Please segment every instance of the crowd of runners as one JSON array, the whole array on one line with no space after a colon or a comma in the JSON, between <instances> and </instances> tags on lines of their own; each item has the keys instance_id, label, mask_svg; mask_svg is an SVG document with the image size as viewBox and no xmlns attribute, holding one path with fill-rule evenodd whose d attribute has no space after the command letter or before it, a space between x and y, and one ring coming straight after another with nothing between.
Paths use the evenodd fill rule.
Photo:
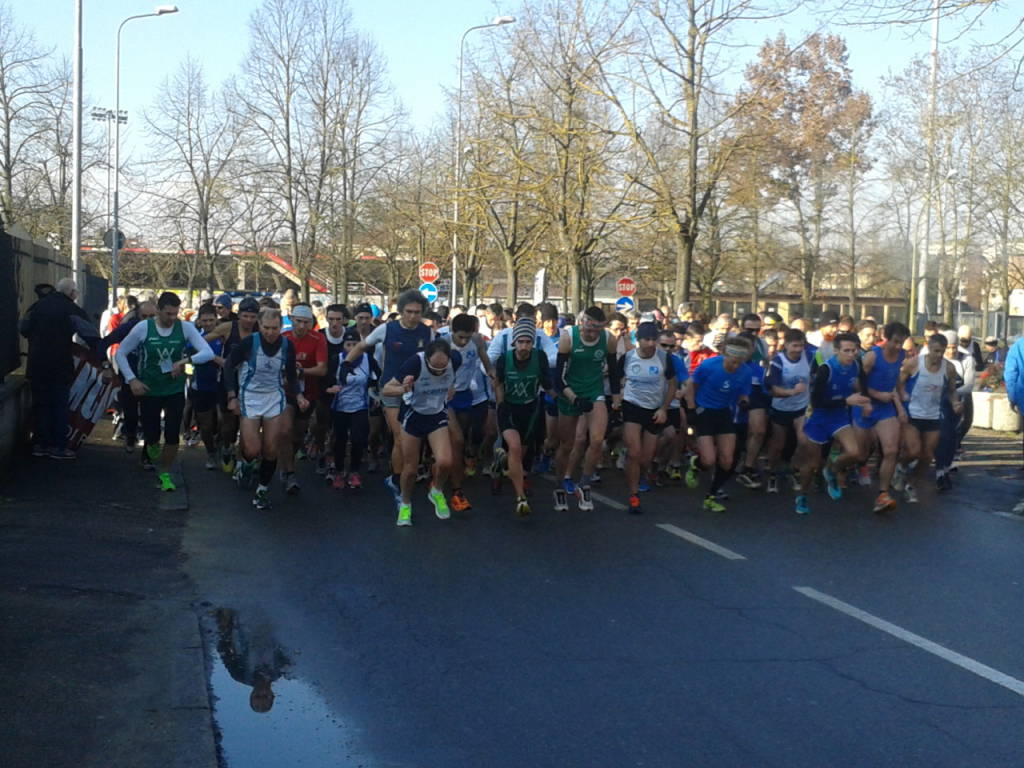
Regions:
<instances>
[{"instance_id":1,"label":"crowd of runners","mask_svg":"<svg viewBox=\"0 0 1024 768\"><path fill-rule=\"evenodd\" d=\"M807 318L762 314L670 317L667 309L625 315L591 307L574 317L548 303L433 310L418 291L405 291L386 318L371 304L314 306L286 293L280 304L270 297L216 298L185 319L179 296L169 291L143 301L127 296L103 320L103 334L87 339L123 381L117 404L116 433L130 454L141 437L140 463L156 471L162 490L175 491L172 467L181 441L205 446L207 470L221 471L252 492L255 509L268 509L276 475L283 494L299 494L296 461L305 460L335 490L361 490L365 473L382 471L401 526L412 525L414 488L422 481L437 518L471 509L466 480L488 474L491 494L507 482L513 487L515 515L532 515L530 475L554 473L553 510L593 509L592 489L613 466L625 472L628 511L640 514L645 493L663 485L702 487L703 509L723 513L730 479L754 492L792 493L795 512L807 515L815 485L838 501L848 484L877 487L873 511L889 513L901 499L912 504L928 472L940 491L950 490L961 440L971 424L971 393L977 377L1004 367L1007 354L992 337L979 344L965 325L956 331L930 321L919 344L904 324L823 313L814 329ZM36 441L37 456L54 452Z\"/></svg>"}]
</instances>

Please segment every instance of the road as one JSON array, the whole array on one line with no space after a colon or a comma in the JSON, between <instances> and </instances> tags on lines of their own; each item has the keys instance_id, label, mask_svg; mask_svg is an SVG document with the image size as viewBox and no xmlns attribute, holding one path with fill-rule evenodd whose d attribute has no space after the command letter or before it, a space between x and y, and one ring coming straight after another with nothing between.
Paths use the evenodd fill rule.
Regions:
<instances>
[{"instance_id":1,"label":"road","mask_svg":"<svg viewBox=\"0 0 1024 768\"><path fill-rule=\"evenodd\" d=\"M814 493L809 517L792 514L790 493L773 497L734 486L726 515L702 512L698 492L666 487L645 495L645 515L625 514L622 474L608 469L593 512L550 512L550 482L536 481L533 519L515 520L510 490L493 499L481 477L469 489L475 509L446 523L435 519L420 487L414 505L415 527L400 530L378 474L357 494L330 490L302 464L303 494L287 499L275 487L272 511L257 514L223 474L203 470L201 450L188 451L183 462L191 507L183 540L184 566L203 608L223 762L230 768L265 766L957 766L1024 765L1024 586L1024 520L1010 512L1024 488L1018 439L980 434L968 437L968 456L952 494L921 488L921 502L884 518L870 513L871 489L855 489L838 504ZM256 712L249 701L255 685L266 709L266 685L276 694L269 711Z\"/></svg>"}]
</instances>

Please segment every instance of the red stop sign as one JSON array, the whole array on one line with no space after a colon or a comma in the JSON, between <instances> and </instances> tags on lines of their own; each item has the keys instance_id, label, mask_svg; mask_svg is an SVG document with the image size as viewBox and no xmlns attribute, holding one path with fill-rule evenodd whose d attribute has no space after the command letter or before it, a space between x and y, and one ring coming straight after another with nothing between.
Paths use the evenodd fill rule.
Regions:
<instances>
[{"instance_id":1,"label":"red stop sign","mask_svg":"<svg viewBox=\"0 0 1024 768\"><path fill-rule=\"evenodd\" d=\"M618 279L616 286L617 291L623 296L633 296L636 292L637 288L635 280L628 277Z\"/></svg>"},{"instance_id":2,"label":"red stop sign","mask_svg":"<svg viewBox=\"0 0 1024 768\"><path fill-rule=\"evenodd\" d=\"M421 281L434 283L439 278L440 274L440 270L437 264L432 262L425 262L419 266L418 274Z\"/></svg>"}]
</instances>

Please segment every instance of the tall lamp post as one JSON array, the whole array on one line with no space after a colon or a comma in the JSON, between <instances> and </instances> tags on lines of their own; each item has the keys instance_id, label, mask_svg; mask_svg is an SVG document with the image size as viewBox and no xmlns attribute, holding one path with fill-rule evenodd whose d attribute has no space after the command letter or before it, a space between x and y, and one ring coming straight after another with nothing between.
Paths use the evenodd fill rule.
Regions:
<instances>
[{"instance_id":1,"label":"tall lamp post","mask_svg":"<svg viewBox=\"0 0 1024 768\"><path fill-rule=\"evenodd\" d=\"M112 109L96 107L91 110L91 120L107 123L107 194L105 228L109 231L111 224L111 207L112 175L113 165L111 160L112 138L112 130L111 125L116 117ZM127 111L122 111L117 117L117 121L122 124L127 122Z\"/></svg>"},{"instance_id":2,"label":"tall lamp post","mask_svg":"<svg viewBox=\"0 0 1024 768\"><path fill-rule=\"evenodd\" d=\"M119 161L120 119L115 119L114 150L114 186L113 193L111 247L112 261L111 284L112 305L116 305L119 273L119 253L121 246L119 224L119 184L120 166ZM120 50L121 32L125 24L132 20L169 14L177 13L179 8L175 5L159 5L152 13L129 16L120 23L117 30L115 53L115 106L114 115L118 116L122 115L120 108Z\"/></svg>"},{"instance_id":3,"label":"tall lamp post","mask_svg":"<svg viewBox=\"0 0 1024 768\"><path fill-rule=\"evenodd\" d=\"M486 29L513 23L517 20L512 16L498 16L489 24L473 26L465 30L460 39L457 103L457 112L455 150L453 161L455 185L453 212L452 253L452 270L450 300L452 306L456 305L458 298L457 288L458 250L459 201L461 186L462 156L462 99L464 46L467 35L474 30ZM516 297L512 297L513 305Z\"/></svg>"}]
</instances>

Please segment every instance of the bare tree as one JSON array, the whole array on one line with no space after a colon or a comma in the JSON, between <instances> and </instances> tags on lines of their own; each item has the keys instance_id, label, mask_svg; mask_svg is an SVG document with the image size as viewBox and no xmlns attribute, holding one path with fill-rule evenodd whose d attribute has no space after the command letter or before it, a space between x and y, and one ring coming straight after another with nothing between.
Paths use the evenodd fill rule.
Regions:
<instances>
[{"instance_id":1,"label":"bare tree","mask_svg":"<svg viewBox=\"0 0 1024 768\"><path fill-rule=\"evenodd\" d=\"M240 137L236 117L227 109L223 98L212 94L205 80L201 64L189 56L183 61L175 75L160 86L156 107L144 116L151 140L153 176L147 186L151 195L171 202L156 209L173 217L176 240L187 241L194 254L204 259L206 286L211 291L216 288L216 264L231 236L237 214L231 205ZM190 282L195 276L189 271Z\"/></svg>"}]
</instances>

